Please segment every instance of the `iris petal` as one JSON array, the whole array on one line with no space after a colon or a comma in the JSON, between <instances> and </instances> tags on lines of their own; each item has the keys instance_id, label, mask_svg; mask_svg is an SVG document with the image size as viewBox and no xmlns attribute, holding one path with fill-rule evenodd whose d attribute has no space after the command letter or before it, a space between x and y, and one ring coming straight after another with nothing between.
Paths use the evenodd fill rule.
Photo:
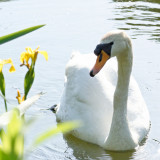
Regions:
<instances>
[{"instance_id":1,"label":"iris petal","mask_svg":"<svg viewBox=\"0 0 160 160\"><path fill-rule=\"evenodd\" d=\"M48 53L45 51L38 51L38 53L41 53L44 57L46 60L47 62L48 60Z\"/></svg>"},{"instance_id":2,"label":"iris petal","mask_svg":"<svg viewBox=\"0 0 160 160\"><path fill-rule=\"evenodd\" d=\"M24 63L25 57L26 52L22 52L20 58L21 63Z\"/></svg>"},{"instance_id":3,"label":"iris petal","mask_svg":"<svg viewBox=\"0 0 160 160\"><path fill-rule=\"evenodd\" d=\"M3 64L0 63L0 72L2 72Z\"/></svg>"},{"instance_id":4,"label":"iris petal","mask_svg":"<svg viewBox=\"0 0 160 160\"><path fill-rule=\"evenodd\" d=\"M1 60L0 63L0 72L2 72L2 69L5 64L11 64L11 66L9 70L9 72L14 72L15 70L15 68L11 59L6 59L8 60Z\"/></svg>"},{"instance_id":5,"label":"iris petal","mask_svg":"<svg viewBox=\"0 0 160 160\"><path fill-rule=\"evenodd\" d=\"M30 66L28 62L31 57L32 61L33 62L35 63L32 64L35 64L36 59L37 61L37 54L39 53L43 55L46 60L48 60L48 53L45 51L39 51L37 50L41 47L38 46L35 50L33 50L29 47L26 48L26 52L22 52L20 57L20 61L29 68L28 66Z\"/></svg>"},{"instance_id":6,"label":"iris petal","mask_svg":"<svg viewBox=\"0 0 160 160\"><path fill-rule=\"evenodd\" d=\"M15 67L12 65L9 70L9 72L14 72L15 71Z\"/></svg>"}]
</instances>

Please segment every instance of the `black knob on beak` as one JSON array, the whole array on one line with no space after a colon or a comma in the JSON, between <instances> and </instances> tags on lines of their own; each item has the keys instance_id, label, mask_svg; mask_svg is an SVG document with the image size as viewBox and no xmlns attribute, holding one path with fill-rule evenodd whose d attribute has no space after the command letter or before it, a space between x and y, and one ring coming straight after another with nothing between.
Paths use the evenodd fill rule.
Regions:
<instances>
[{"instance_id":1,"label":"black knob on beak","mask_svg":"<svg viewBox=\"0 0 160 160\"><path fill-rule=\"evenodd\" d=\"M97 45L94 51L94 54L97 56L99 56L101 52L102 48L101 50L101 44Z\"/></svg>"},{"instance_id":2,"label":"black knob on beak","mask_svg":"<svg viewBox=\"0 0 160 160\"><path fill-rule=\"evenodd\" d=\"M93 74L93 70L90 71L90 76L92 77L96 76Z\"/></svg>"}]
</instances>

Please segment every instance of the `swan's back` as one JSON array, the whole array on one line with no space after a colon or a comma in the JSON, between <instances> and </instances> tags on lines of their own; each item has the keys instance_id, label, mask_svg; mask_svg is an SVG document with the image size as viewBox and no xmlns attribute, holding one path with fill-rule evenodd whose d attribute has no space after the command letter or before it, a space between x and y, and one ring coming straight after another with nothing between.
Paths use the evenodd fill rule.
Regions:
<instances>
[{"instance_id":1,"label":"swan's back","mask_svg":"<svg viewBox=\"0 0 160 160\"><path fill-rule=\"evenodd\" d=\"M101 71L96 77L92 78L88 75L95 61L96 57L92 54L86 54L74 53L71 58L66 67L65 76L65 85L64 89L58 109L56 115L58 120L62 121L73 120L80 120L84 123L83 127L73 130L72 134L79 138L83 140L103 146L105 140L108 136L110 129L112 119L113 111L113 97L117 81L117 65L115 59L108 61ZM138 87L134 79L131 77L130 85L129 89L128 110L128 120L132 131L137 137L141 132L141 128L146 127L147 132L148 123L145 124L146 120L148 113L144 102ZM142 122L142 123L137 126L138 122ZM140 103L137 101L141 99ZM140 114L143 112L145 114Z\"/></svg>"},{"instance_id":2,"label":"swan's back","mask_svg":"<svg viewBox=\"0 0 160 160\"><path fill-rule=\"evenodd\" d=\"M93 143L93 138L95 139L95 143L99 144L99 141L103 142L105 138L108 133L111 123L113 108L111 107L113 104L113 100L114 84L113 86L114 80L111 84L106 78L108 76L104 75L109 73L103 73L105 71L105 67L100 74L93 79L89 75L89 71L95 60L95 56L92 54L85 54L75 53L71 58L66 67L65 76L65 85L57 113L57 118L62 121L71 120L81 120L84 122L85 126L74 131L74 135L82 139ZM96 140L97 136L102 140ZM113 69L110 68L112 71L110 71L113 75ZM104 122L106 123L104 127ZM108 83L108 85L105 84Z\"/></svg>"}]
</instances>

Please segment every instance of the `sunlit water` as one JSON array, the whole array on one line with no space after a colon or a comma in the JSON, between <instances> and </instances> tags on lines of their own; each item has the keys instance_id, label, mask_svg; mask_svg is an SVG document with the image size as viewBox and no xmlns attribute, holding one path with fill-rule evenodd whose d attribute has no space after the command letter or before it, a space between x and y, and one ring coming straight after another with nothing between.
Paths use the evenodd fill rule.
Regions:
<instances>
[{"instance_id":1,"label":"sunlit water","mask_svg":"<svg viewBox=\"0 0 160 160\"><path fill-rule=\"evenodd\" d=\"M28 46L35 48L39 45L41 50L47 50L49 55L49 60L47 63L41 55L38 57L36 69L36 76L33 87L29 95L30 96L42 91L47 93L27 112L26 117L37 117L37 121L27 134L26 143L26 147L30 144L36 136L51 127L57 125L55 115L45 109L55 104L59 101L63 86L65 65L69 59L70 55L73 50L77 50L84 53L92 52L102 36L108 31L115 29L123 29L129 34L132 39L134 52L134 63L133 74L137 81L141 89L143 95L148 107L151 117L151 129L147 139L141 145L137 150L128 152L108 152L98 146L81 141L76 138L69 135L65 137L61 134L51 139L33 151L28 158L30 160L51 160L55 159L74 160L127 160L131 159L138 160L156 160L160 159L160 144L152 139L160 140L160 109L159 105L160 101L160 54L160 4L159 0L145 0L141 1L135 0L131 1L125 0L83 0L79 1L69 0L24 0L0 1L0 35L4 35L31 26L41 24L47 24L45 27L18 39L0 46L0 58L3 59L11 57L13 60L17 70L16 73L11 74L7 73L8 67L3 68L6 80L6 94L10 103L9 108L14 107L10 104L16 104L16 93L17 87L23 94L23 79L27 69L19 67L20 63L19 58L21 52ZM0 101L2 113L2 106L3 100Z\"/></svg>"}]
</instances>

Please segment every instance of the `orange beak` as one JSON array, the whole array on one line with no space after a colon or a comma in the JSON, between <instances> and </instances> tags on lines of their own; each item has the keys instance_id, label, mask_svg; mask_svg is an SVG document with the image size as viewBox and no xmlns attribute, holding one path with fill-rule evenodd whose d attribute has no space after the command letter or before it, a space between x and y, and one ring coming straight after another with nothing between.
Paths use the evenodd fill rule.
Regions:
<instances>
[{"instance_id":1,"label":"orange beak","mask_svg":"<svg viewBox=\"0 0 160 160\"><path fill-rule=\"evenodd\" d=\"M97 56L97 59L95 64L93 68L90 72L90 76L93 77L101 70L107 61L110 57L107 53L102 50L99 56Z\"/></svg>"}]
</instances>

